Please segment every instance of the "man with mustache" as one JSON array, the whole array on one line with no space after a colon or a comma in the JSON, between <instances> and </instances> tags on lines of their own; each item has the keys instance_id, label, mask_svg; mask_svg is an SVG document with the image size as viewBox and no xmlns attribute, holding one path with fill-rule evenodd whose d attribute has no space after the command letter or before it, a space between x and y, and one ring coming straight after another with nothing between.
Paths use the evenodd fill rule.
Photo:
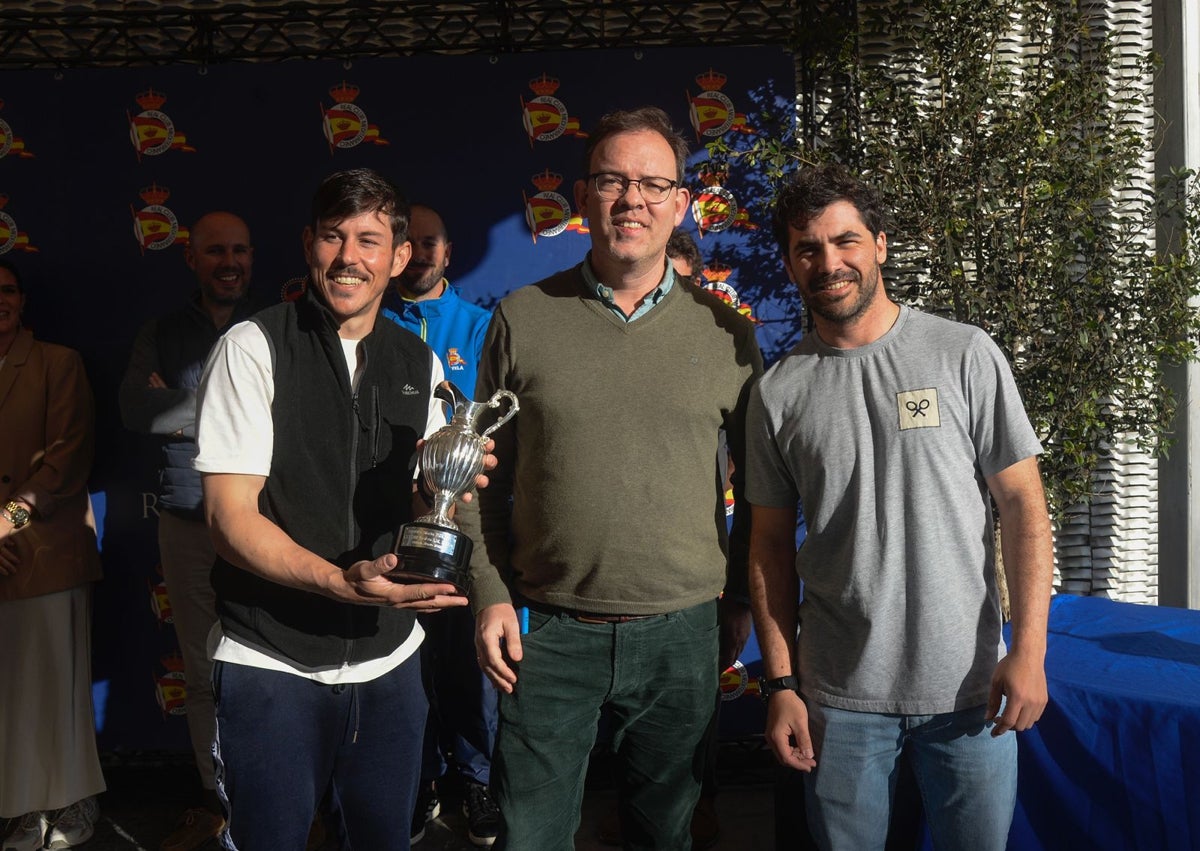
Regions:
<instances>
[{"instance_id":1,"label":"man with mustache","mask_svg":"<svg viewBox=\"0 0 1200 851\"><path fill-rule=\"evenodd\" d=\"M145 324L139 332L119 390L120 410L126 428L157 437L163 453L156 499L160 560L170 600L187 682L186 719L203 794L199 806L186 810L176 830L161 844L162 851L190 851L217 835L224 823L216 793L211 748L214 724L211 667L206 650L207 635L216 621L215 598L209 578L215 556L203 515L200 475L191 467L195 454L196 393L203 365L216 341L229 327L251 315L246 292L252 278L253 248L247 224L232 212L216 211L203 215L192 228L184 257L199 285L182 308Z\"/></svg>"},{"instance_id":2,"label":"man with mustache","mask_svg":"<svg viewBox=\"0 0 1200 851\"><path fill-rule=\"evenodd\" d=\"M201 471L207 520L218 558L212 573L219 621L210 638L217 717L214 757L228 824L221 843L241 851L303 851L317 803L328 793L340 817L346 844L365 849L407 849L427 706L417 651L424 635L414 615L468 603L449 583L394 584L385 575L398 565L392 550L398 526L427 511L433 499L414 484L417 443L446 422L433 390L444 379L441 364L421 340L378 315L384 291L409 261L408 204L392 182L369 168L334 173L319 185L302 238L309 285L299 300L270 307L231 329L218 343L204 370L199 397L197 470Z\"/></svg>"},{"instance_id":3,"label":"man with mustache","mask_svg":"<svg viewBox=\"0 0 1200 851\"><path fill-rule=\"evenodd\" d=\"M785 268L813 317L814 330L765 374L752 394L747 429L747 497L753 506L749 585L764 668L763 694L768 701L767 739L780 763L804 772L809 823L822 849L884 849L901 753L913 765L935 847L1002 850L1005 846L1016 797L1016 732L1035 724L1048 701L1044 662L1052 569L1050 524L1036 457L1041 450L1002 352L982 330L919 312L889 299L880 270L887 257L886 214L879 194L840 165L803 169L778 194L773 226ZM1012 610L1011 649L1005 649L994 560L993 509L1002 529L1002 553ZM795 540L798 506L803 508L808 536L797 554ZM804 600L795 608L801 580Z\"/></svg>"},{"instance_id":4,"label":"man with mustache","mask_svg":"<svg viewBox=\"0 0 1200 851\"><path fill-rule=\"evenodd\" d=\"M441 806L435 782L448 771L442 752L449 752L462 783L470 842L481 847L494 843L498 827L498 814L489 792L491 760L498 720L496 691L480 670L473 651L474 619L468 609L458 609L420 618L428 636L422 646L422 666L431 702L426 734L421 783L412 828L412 842L422 839L427 822L438 815ZM445 277L453 249L443 218L428 205L412 204L409 231L412 259L393 283L383 315L422 338L440 358L446 377L468 396L474 395L479 361L491 313L464 299Z\"/></svg>"}]
</instances>

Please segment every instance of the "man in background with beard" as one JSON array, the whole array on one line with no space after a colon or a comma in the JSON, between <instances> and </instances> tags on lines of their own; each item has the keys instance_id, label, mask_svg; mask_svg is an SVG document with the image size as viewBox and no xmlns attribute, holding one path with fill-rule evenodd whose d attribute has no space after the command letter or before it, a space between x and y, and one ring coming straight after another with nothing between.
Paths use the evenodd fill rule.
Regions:
<instances>
[{"instance_id":1,"label":"man in background with beard","mask_svg":"<svg viewBox=\"0 0 1200 851\"><path fill-rule=\"evenodd\" d=\"M224 331L251 314L246 295L251 278L253 251L247 224L235 214L217 211L203 215L194 225L184 259L196 276L198 288L180 309L147 323L140 329L120 389L120 410L127 429L158 437L162 450L157 502L160 557L185 668L187 723L203 792L201 806L186 810L177 829L162 844L163 851L189 851L217 835L224 823L217 797L211 752L214 722L211 665L206 652L207 635L216 620L215 599L209 576L214 560L213 547L204 521L200 476L191 466L195 454L196 389L208 354Z\"/></svg>"},{"instance_id":2,"label":"man in background with beard","mask_svg":"<svg viewBox=\"0 0 1200 851\"><path fill-rule=\"evenodd\" d=\"M498 720L496 691L479 669L474 652L474 618L465 607L419 618L428 636L422 647L423 672L430 700L420 785L411 834L414 844L423 837L426 823L439 815L442 806L434 783L448 772L444 754L449 753L461 784L471 843L480 846L492 846L498 831L498 813L488 791L492 753ZM443 218L429 206L413 204L408 236L413 258L394 282L383 315L425 340L442 362L447 378L469 397L473 397L478 364L491 313L462 298L445 276L453 249Z\"/></svg>"}]
</instances>

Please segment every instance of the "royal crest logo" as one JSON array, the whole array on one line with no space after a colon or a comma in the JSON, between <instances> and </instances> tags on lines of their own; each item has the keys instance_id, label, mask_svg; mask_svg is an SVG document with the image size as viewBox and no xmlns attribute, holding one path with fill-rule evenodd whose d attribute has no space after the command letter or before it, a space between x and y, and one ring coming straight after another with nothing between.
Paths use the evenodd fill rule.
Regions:
<instances>
[{"instance_id":1,"label":"royal crest logo","mask_svg":"<svg viewBox=\"0 0 1200 851\"><path fill-rule=\"evenodd\" d=\"M4 119L0 117L0 160L11 153L20 158L31 158L35 155L26 149L25 142L14 134L11 127ZM0 110L4 105L4 101L0 99Z\"/></svg>"},{"instance_id":2,"label":"royal crest logo","mask_svg":"<svg viewBox=\"0 0 1200 851\"><path fill-rule=\"evenodd\" d=\"M446 362L452 370L461 370L465 368L467 363L460 353L458 347L451 347L447 349L446 358Z\"/></svg>"},{"instance_id":3,"label":"royal crest logo","mask_svg":"<svg viewBox=\"0 0 1200 851\"><path fill-rule=\"evenodd\" d=\"M390 145L388 141L381 136L379 128L369 122L363 110L354 103L361 91L358 86L344 81L328 90L335 103L327 109L322 104L323 131L332 155L337 148L346 149L355 147L364 142L377 145Z\"/></svg>"},{"instance_id":4,"label":"royal crest logo","mask_svg":"<svg viewBox=\"0 0 1200 851\"><path fill-rule=\"evenodd\" d=\"M134 236L144 254L148 250L155 251L162 250L174 244L186 246L190 235L187 229L181 228L175 214L164 205L170 194L169 189L153 183L140 191L139 195L147 205L138 211L131 204L130 208L134 223Z\"/></svg>"},{"instance_id":5,"label":"royal crest logo","mask_svg":"<svg viewBox=\"0 0 1200 851\"><path fill-rule=\"evenodd\" d=\"M758 321L753 315L752 306L741 299L738 292L728 281L733 271L730 266L719 261L714 261L704 267L703 274L703 281L699 286L711 292L731 307L751 321L757 323Z\"/></svg>"},{"instance_id":6,"label":"royal crest logo","mask_svg":"<svg viewBox=\"0 0 1200 851\"><path fill-rule=\"evenodd\" d=\"M740 207L733 193L723 185L727 177L727 171L722 166L713 166L701 172L700 177L704 187L693 195L691 211L701 239L707 233L718 233L734 227L756 230L758 226L750 220L748 212Z\"/></svg>"},{"instance_id":7,"label":"royal crest logo","mask_svg":"<svg viewBox=\"0 0 1200 851\"><path fill-rule=\"evenodd\" d=\"M144 156L158 156L172 150L194 153L197 149L189 144L185 134L177 130L169 116L161 110L167 99L165 94L151 88L137 95L135 99L143 110L136 115L126 112L130 130L130 138L139 160Z\"/></svg>"},{"instance_id":8,"label":"royal crest logo","mask_svg":"<svg viewBox=\"0 0 1200 851\"><path fill-rule=\"evenodd\" d=\"M747 125L745 115L737 112L731 100L721 91L728 79L725 74L710 69L694 78L702 90L697 96L688 95L688 103L690 120L699 140L701 136L718 137L731 130L749 134L756 132Z\"/></svg>"},{"instance_id":9,"label":"royal crest logo","mask_svg":"<svg viewBox=\"0 0 1200 851\"><path fill-rule=\"evenodd\" d=\"M161 657L160 662L165 672L154 677L157 702L165 715L186 715L187 686L183 660L178 654Z\"/></svg>"},{"instance_id":10,"label":"royal crest logo","mask_svg":"<svg viewBox=\"0 0 1200 851\"><path fill-rule=\"evenodd\" d=\"M154 581L146 580L150 593L150 607L157 623L161 625L174 623L174 618L168 590L162 574L161 563L155 567L156 576Z\"/></svg>"},{"instance_id":11,"label":"royal crest logo","mask_svg":"<svg viewBox=\"0 0 1200 851\"><path fill-rule=\"evenodd\" d=\"M10 198L6 195L0 194L0 256L18 250L30 253L37 253L39 249L30 243L28 234L20 230L14 218L4 210Z\"/></svg>"},{"instance_id":12,"label":"royal crest logo","mask_svg":"<svg viewBox=\"0 0 1200 851\"><path fill-rule=\"evenodd\" d=\"M746 667L740 660L737 660L721 674L719 686L721 695L721 701L726 702L736 700L746 695L755 696L760 696L759 680L751 678Z\"/></svg>"},{"instance_id":13,"label":"royal crest logo","mask_svg":"<svg viewBox=\"0 0 1200 851\"><path fill-rule=\"evenodd\" d=\"M720 677L721 701L730 701L735 700L743 695L749 682L748 674L744 665L739 661L735 661L732 665L723 672Z\"/></svg>"},{"instance_id":14,"label":"royal crest logo","mask_svg":"<svg viewBox=\"0 0 1200 851\"><path fill-rule=\"evenodd\" d=\"M569 115L568 109L560 100L553 96L560 85L560 81L544 73L538 78L530 81L529 86L536 96L530 101L521 100L523 123L532 148L534 141L549 142L565 135L586 139L587 134L581 130L579 119Z\"/></svg>"},{"instance_id":15,"label":"royal crest logo","mask_svg":"<svg viewBox=\"0 0 1200 851\"><path fill-rule=\"evenodd\" d=\"M298 300L307 290L308 280L306 276L299 276L288 279L281 285L280 296L282 302L293 302Z\"/></svg>"},{"instance_id":16,"label":"royal crest logo","mask_svg":"<svg viewBox=\"0 0 1200 851\"><path fill-rule=\"evenodd\" d=\"M539 237L551 237L556 236L567 230L572 218L572 212L568 200L556 191L563 179L562 175L552 172L548 168L531 178L532 182L541 191L530 197L523 192L526 219L535 245ZM586 232L581 219L576 231Z\"/></svg>"}]
</instances>

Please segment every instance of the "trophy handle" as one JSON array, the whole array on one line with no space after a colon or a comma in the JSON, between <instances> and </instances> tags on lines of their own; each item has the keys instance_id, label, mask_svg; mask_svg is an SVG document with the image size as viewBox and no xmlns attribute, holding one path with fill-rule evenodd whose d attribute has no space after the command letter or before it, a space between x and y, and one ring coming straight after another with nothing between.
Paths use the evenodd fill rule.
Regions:
<instances>
[{"instance_id":1,"label":"trophy handle","mask_svg":"<svg viewBox=\"0 0 1200 851\"><path fill-rule=\"evenodd\" d=\"M494 423L481 433L480 437L485 439L493 432L505 423L520 410L516 395L506 390L498 390L485 404L491 408L499 408L503 399L507 399L510 404L509 409Z\"/></svg>"}]
</instances>

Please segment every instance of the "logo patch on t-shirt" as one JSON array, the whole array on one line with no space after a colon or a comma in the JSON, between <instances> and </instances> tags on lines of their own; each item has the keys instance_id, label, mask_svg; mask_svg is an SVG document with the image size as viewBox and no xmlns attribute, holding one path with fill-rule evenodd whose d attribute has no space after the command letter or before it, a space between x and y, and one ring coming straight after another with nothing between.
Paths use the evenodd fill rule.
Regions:
<instances>
[{"instance_id":1,"label":"logo patch on t-shirt","mask_svg":"<svg viewBox=\"0 0 1200 851\"><path fill-rule=\"evenodd\" d=\"M464 369L466 365L466 361L459 353L458 348L452 347L447 349L446 362L452 370L460 371Z\"/></svg>"},{"instance_id":2,"label":"logo patch on t-shirt","mask_svg":"<svg viewBox=\"0 0 1200 851\"><path fill-rule=\"evenodd\" d=\"M940 419L936 387L917 390L899 392L896 396L898 408L900 430L919 428L940 427Z\"/></svg>"}]
</instances>

